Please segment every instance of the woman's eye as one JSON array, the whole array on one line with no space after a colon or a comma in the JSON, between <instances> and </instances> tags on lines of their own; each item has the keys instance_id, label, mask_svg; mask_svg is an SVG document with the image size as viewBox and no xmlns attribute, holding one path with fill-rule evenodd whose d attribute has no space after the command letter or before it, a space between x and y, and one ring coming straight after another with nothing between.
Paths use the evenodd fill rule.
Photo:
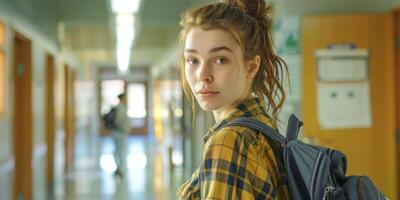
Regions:
<instances>
[{"instance_id":1,"label":"woman's eye","mask_svg":"<svg viewBox=\"0 0 400 200\"><path fill-rule=\"evenodd\" d=\"M222 57L218 57L220 58L216 58L215 63L220 64L226 64L227 63L227 59L226 59Z\"/></svg>"},{"instance_id":2,"label":"woman's eye","mask_svg":"<svg viewBox=\"0 0 400 200\"><path fill-rule=\"evenodd\" d=\"M191 65L194 65L198 63L197 59L193 58L187 58L186 60L186 64L187 63Z\"/></svg>"}]
</instances>

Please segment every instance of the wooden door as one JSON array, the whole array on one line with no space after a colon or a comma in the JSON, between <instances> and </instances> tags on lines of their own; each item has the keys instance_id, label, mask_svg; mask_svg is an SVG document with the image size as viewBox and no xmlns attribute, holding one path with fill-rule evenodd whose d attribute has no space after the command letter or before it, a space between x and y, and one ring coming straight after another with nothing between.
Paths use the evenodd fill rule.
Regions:
<instances>
[{"instance_id":1,"label":"wooden door","mask_svg":"<svg viewBox=\"0 0 400 200\"><path fill-rule=\"evenodd\" d=\"M64 117L65 139L65 169L68 170L72 169L74 157L75 131L75 105L74 86L76 74L74 70L70 69L67 65L64 65L64 75L65 85L64 95Z\"/></svg>"},{"instance_id":2,"label":"wooden door","mask_svg":"<svg viewBox=\"0 0 400 200\"><path fill-rule=\"evenodd\" d=\"M400 120L400 8L396 9L393 13L394 14L394 18L395 40L395 61L396 77L395 81L396 91L396 119L397 141L397 171L400 172ZM400 197L400 188L398 184L397 190L398 192L398 197ZM399 184L400 181L400 173L398 173L397 179Z\"/></svg>"},{"instance_id":3,"label":"wooden door","mask_svg":"<svg viewBox=\"0 0 400 200\"><path fill-rule=\"evenodd\" d=\"M32 200L32 154L33 150L32 129L32 86L31 41L18 33L15 33L14 42L14 62L13 66L14 90L13 94L14 100L13 125L14 129L13 134L15 163L14 186L14 199Z\"/></svg>"},{"instance_id":4,"label":"wooden door","mask_svg":"<svg viewBox=\"0 0 400 200\"><path fill-rule=\"evenodd\" d=\"M54 95L55 78L54 63L54 57L48 53L46 56L45 79L45 95L46 95L44 104L45 112L45 120L46 124L45 126L47 146L47 173L46 178L48 186L53 183L54 175L54 157L55 147L54 149L55 141L55 109L54 104L55 106Z\"/></svg>"},{"instance_id":5,"label":"wooden door","mask_svg":"<svg viewBox=\"0 0 400 200\"><path fill-rule=\"evenodd\" d=\"M324 15L306 16L302 19L301 28L301 36L303 68L302 75L302 114L305 125L303 133L305 137L312 138L322 145L339 149L347 155L348 161L348 174L363 174L369 175L390 199L397 199L396 143L395 138L396 125L395 96L394 50L393 41L393 19L391 14L339 14L335 15ZM315 53L317 49L321 49L336 43L349 43L354 44L359 48L365 48L370 50L369 65L369 72L372 124L370 128L334 129L322 129L319 124L317 115L316 72L316 64Z\"/></svg>"}]
</instances>

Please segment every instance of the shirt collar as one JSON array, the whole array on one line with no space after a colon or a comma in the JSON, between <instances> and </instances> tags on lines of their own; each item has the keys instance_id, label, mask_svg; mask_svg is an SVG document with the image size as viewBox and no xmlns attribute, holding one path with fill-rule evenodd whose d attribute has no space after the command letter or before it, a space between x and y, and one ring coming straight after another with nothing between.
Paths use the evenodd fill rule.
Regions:
<instances>
[{"instance_id":1,"label":"shirt collar","mask_svg":"<svg viewBox=\"0 0 400 200\"><path fill-rule=\"evenodd\" d=\"M221 127L223 126L234 119L241 117L249 117L260 114L265 113L266 113L266 107L265 102L256 97L253 97L246 100L245 100L237 106L235 110L231 113L224 119L219 122L209 129L209 130L203 138L203 142L207 142L208 138L212 135Z\"/></svg>"}]
</instances>

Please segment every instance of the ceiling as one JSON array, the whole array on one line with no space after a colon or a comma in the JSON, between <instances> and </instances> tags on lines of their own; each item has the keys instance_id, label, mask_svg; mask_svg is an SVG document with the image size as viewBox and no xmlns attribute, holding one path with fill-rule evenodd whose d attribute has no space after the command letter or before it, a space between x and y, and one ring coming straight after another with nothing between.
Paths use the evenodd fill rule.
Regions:
<instances>
[{"instance_id":1,"label":"ceiling","mask_svg":"<svg viewBox=\"0 0 400 200\"><path fill-rule=\"evenodd\" d=\"M115 35L112 27L113 17L110 10L110 0L59 0L58 4L59 12L59 24L63 24L65 33L65 38L61 43L67 48L72 50L77 53L84 53L89 63L98 63L109 66L115 64ZM132 51L132 67L139 66L152 66L159 62L168 54L168 51L175 46L179 30L179 18L184 9L196 3L201 3L201 1L189 0L142 0L142 8L139 15L139 32ZM100 57L98 53L93 52L103 52Z\"/></svg>"},{"instance_id":2,"label":"ceiling","mask_svg":"<svg viewBox=\"0 0 400 200\"><path fill-rule=\"evenodd\" d=\"M82 62L82 68L93 66L93 64L107 66L115 66L115 35L112 24L114 20L110 10L110 0L0 0L0 6L6 5L27 18L42 32L59 45L61 49L70 49ZM149 67L162 65L164 59L175 59L172 52L175 48L179 29L179 17L183 10L196 4L202 4L215 1L209 0L142 0L142 8L139 15L139 30L138 35L132 50L131 67ZM380 0L363 0L361 4L359 0L298 0L294 1L290 0L266 0L273 3L276 13L283 15L300 15L314 13L353 12L384 11L399 4L400 0L388 0L384 3Z\"/></svg>"},{"instance_id":3,"label":"ceiling","mask_svg":"<svg viewBox=\"0 0 400 200\"><path fill-rule=\"evenodd\" d=\"M0 6L13 10L31 23L42 33L59 46L60 49L66 49L72 52L83 62L81 67L89 67L94 64L102 66L115 66L115 32L113 26L115 20L110 8L111 0L0 0ZM137 17L138 25L138 30L135 42L132 50L131 67L146 67L158 65L167 57L171 57L169 52L176 47L177 38L179 31L179 22L180 14L187 8L196 4L210 2L210 0L141 0L142 4L141 9Z\"/></svg>"},{"instance_id":4,"label":"ceiling","mask_svg":"<svg viewBox=\"0 0 400 200\"><path fill-rule=\"evenodd\" d=\"M163 51L169 51L176 43L177 36L179 31L179 17L185 8L195 5L214 1L208 0L142 0L142 8L139 15L140 20L139 33L135 44L133 50L138 56L132 55L133 64L152 66L159 59L153 55L159 55ZM63 42L67 47L77 51L83 51L100 50L113 52L115 44L114 34L110 24L113 20L110 10L110 0L58 0L59 16L59 22L65 23L66 33L66 41ZM292 14L320 13L321 11L328 12L354 12L358 10L364 12L375 9L384 10L400 0L389 0L384 4L379 0L363 0L363 4L356 0L323 0L304 0L294 3L290 0L266 0L275 4L278 11L282 13L288 12ZM39 0L42 1L52 1L50 0ZM28 0L18 0L21 1L30 1Z\"/></svg>"}]
</instances>

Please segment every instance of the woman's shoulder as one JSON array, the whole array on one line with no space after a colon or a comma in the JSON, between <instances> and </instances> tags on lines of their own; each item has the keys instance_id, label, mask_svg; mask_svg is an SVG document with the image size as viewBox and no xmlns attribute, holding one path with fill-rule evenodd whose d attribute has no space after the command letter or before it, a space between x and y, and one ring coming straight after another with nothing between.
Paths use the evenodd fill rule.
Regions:
<instances>
[{"instance_id":1,"label":"woman's shoulder","mask_svg":"<svg viewBox=\"0 0 400 200\"><path fill-rule=\"evenodd\" d=\"M220 129L214 134L212 139L215 141L221 142L226 140L227 139L243 139L253 144L257 142L256 141L260 139L259 136L263 136L256 131L250 128L243 126L235 125L229 126L231 125L227 125ZM271 119L264 115L258 114L260 115L255 115L251 117L255 119L262 122L267 125L272 127Z\"/></svg>"},{"instance_id":2,"label":"woman's shoulder","mask_svg":"<svg viewBox=\"0 0 400 200\"><path fill-rule=\"evenodd\" d=\"M227 126L217 131L210 140L214 142L221 143L227 142L230 141L234 141L239 142L237 141L244 142L253 144L255 143L257 138L256 136L256 132L246 127L234 125L235 126Z\"/></svg>"},{"instance_id":3,"label":"woman's shoulder","mask_svg":"<svg viewBox=\"0 0 400 200\"><path fill-rule=\"evenodd\" d=\"M252 163L250 166L261 169L266 169L263 171L273 172L275 171L276 163L276 159L271 146L267 139L263 134L246 127L240 126L226 126L216 132L210 137L205 145L204 154L205 158L224 157L234 155L239 155L243 158ZM254 115L256 119L268 124L268 118L264 116L260 116ZM261 173L259 170L257 173Z\"/></svg>"},{"instance_id":4,"label":"woman's shoulder","mask_svg":"<svg viewBox=\"0 0 400 200\"><path fill-rule=\"evenodd\" d=\"M231 126L226 126L220 129L213 134L210 138L208 142L210 145L221 144L229 146L239 145L240 143L244 143L247 148L249 144L257 149L261 148L260 145L264 147L269 147L264 136L256 131L244 126L233 125ZM270 126L271 126L271 122L267 116L259 114L261 115L256 115L252 117Z\"/></svg>"}]
</instances>

